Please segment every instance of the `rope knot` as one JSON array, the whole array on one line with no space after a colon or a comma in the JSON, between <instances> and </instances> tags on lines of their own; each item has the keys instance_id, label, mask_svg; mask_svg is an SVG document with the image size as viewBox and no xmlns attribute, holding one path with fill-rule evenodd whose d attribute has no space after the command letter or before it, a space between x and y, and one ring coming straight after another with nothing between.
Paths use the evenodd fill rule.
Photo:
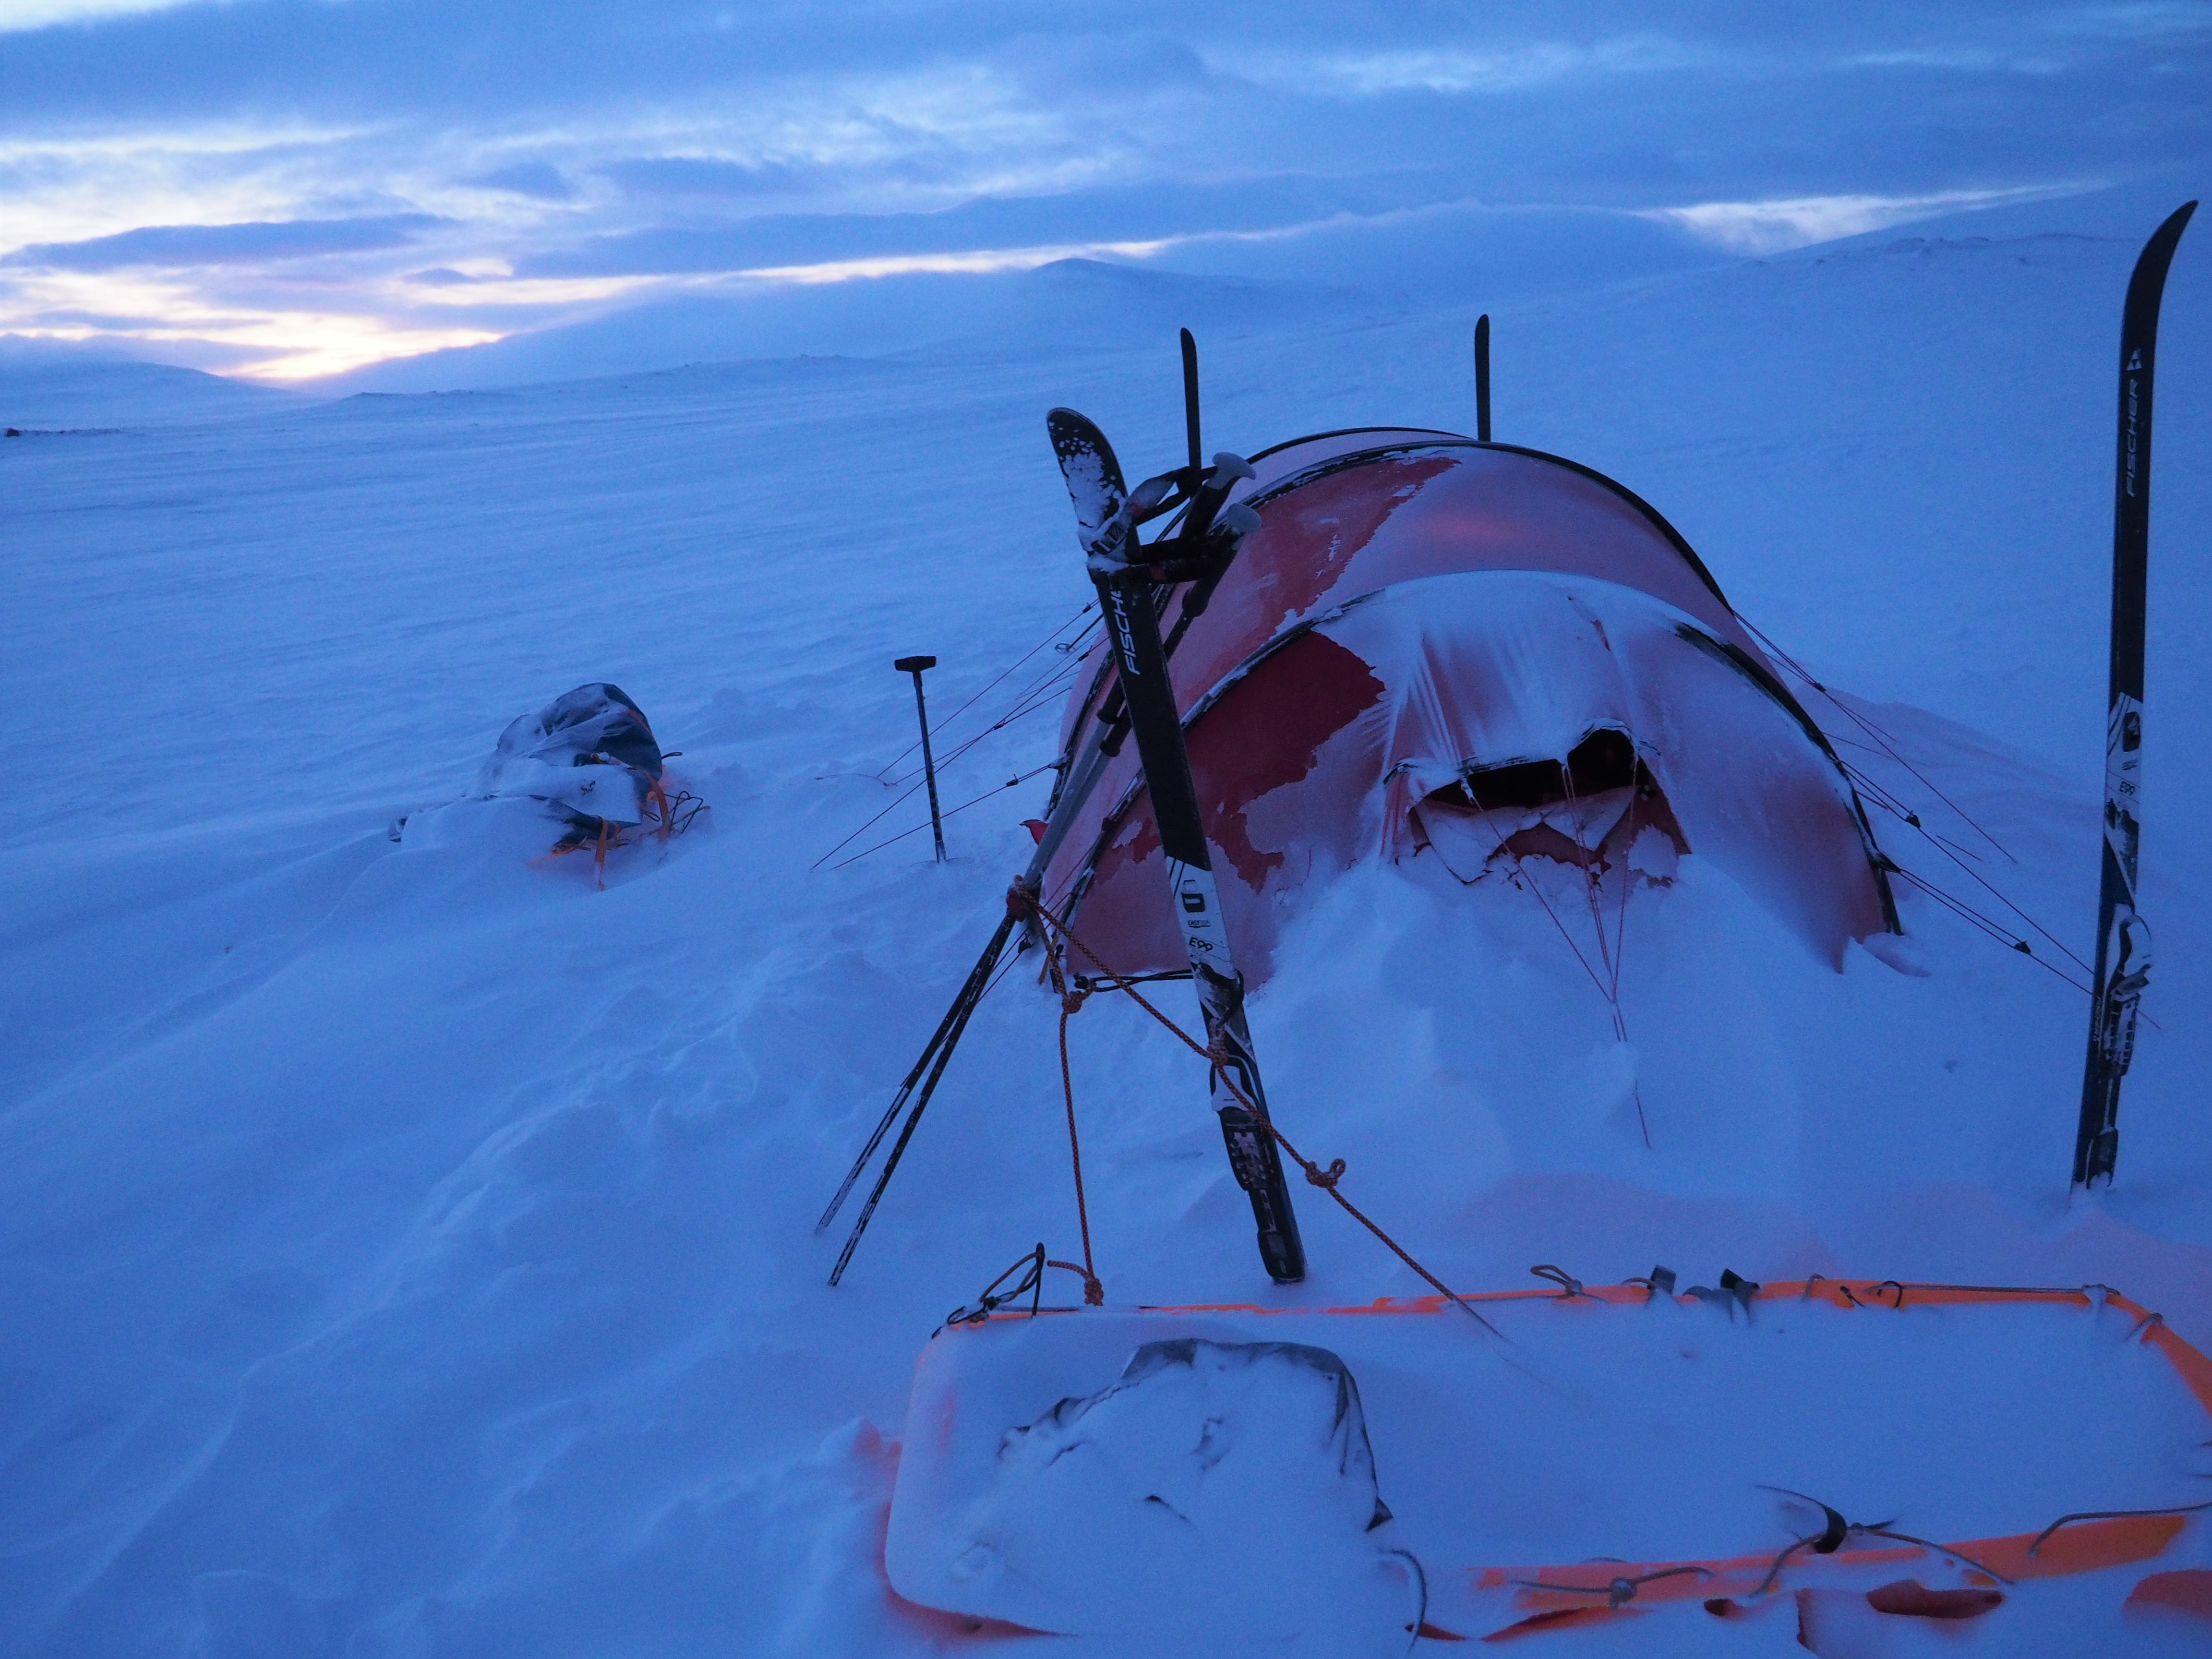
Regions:
<instances>
[{"instance_id":1,"label":"rope knot","mask_svg":"<svg viewBox=\"0 0 2212 1659\"><path fill-rule=\"evenodd\" d=\"M1529 1270L1531 1274L1560 1286L1563 1297L1571 1298L1586 1294L1583 1282L1556 1265L1546 1263L1534 1265Z\"/></svg>"},{"instance_id":2,"label":"rope knot","mask_svg":"<svg viewBox=\"0 0 2212 1659\"><path fill-rule=\"evenodd\" d=\"M1055 1260L1048 1260L1044 1265L1072 1273L1081 1278L1085 1306L1103 1306L1104 1297L1103 1285L1088 1264L1088 1253L1086 1242L1086 1262L1082 1264Z\"/></svg>"},{"instance_id":3,"label":"rope knot","mask_svg":"<svg viewBox=\"0 0 2212 1659\"><path fill-rule=\"evenodd\" d=\"M1085 988L1063 992L1060 1000L1063 1013L1071 1016L1079 1012L1090 993Z\"/></svg>"},{"instance_id":4,"label":"rope knot","mask_svg":"<svg viewBox=\"0 0 2212 1659\"><path fill-rule=\"evenodd\" d=\"M1346 1161L1340 1158L1333 1160L1329 1168L1325 1172L1316 1164L1309 1163L1304 1165L1305 1176L1310 1184L1326 1189L1333 1190L1346 1170Z\"/></svg>"}]
</instances>

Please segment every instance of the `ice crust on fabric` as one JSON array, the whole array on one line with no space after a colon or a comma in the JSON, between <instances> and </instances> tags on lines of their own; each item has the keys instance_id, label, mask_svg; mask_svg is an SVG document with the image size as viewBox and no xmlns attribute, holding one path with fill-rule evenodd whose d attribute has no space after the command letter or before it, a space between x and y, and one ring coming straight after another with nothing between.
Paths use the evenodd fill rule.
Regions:
<instances>
[{"instance_id":1,"label":"ice crust on fabric","mask_svg":"<svg viewBox=\"0 0 2212 1659\"><path fill-rule=\"evenodd\" d=\"M1177 1338L1142 1343L1116 1380L1089 1396L1063 1399L1033 1421L1006 1427L997 1448L990 1486L959 1510L908 1528L889 1553L894 1584L945 1606L948 1590L963 1611L1062 1634L1162 1633L1328 1642L1341 1654L1400 1652L1423 1601L1419 1569L1393 1545L1389 1511L1380 1498L1357 1382L1334 1352L1304 1344Z\"/></svg>"}]
</instances>

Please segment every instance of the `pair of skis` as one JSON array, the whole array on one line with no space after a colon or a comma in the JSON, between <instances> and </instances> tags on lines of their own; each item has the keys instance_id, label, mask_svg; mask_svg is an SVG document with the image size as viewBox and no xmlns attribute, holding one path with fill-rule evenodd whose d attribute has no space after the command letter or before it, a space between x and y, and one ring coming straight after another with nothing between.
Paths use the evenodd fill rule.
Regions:
<instances>
[{"instance_id":1,"label":"pair of skis","mask_svg":"<svg viewBox=\"0 0 2212 1659\"><path fill-rule=\"evenodd\" d=\"M2158 320L2168 265L2197 203L2191 201L2172 214L2151 236L2134 267L2124 308L2120 357L2114 548L2100 884L2090 1026L2072 1179L2078 1187L2112 1182L2116 1168L2121 1082L2132 1060L2138 1012L2152 963L2149 930L2136 908L2138 872L2153 380Z\"/></svg>"},{"instance_id":2,"label":"pair of skis","mask_svg":"<svg viewBox=\"0 0 2212 1659\"><path fill-rule=\"evenodd\" d=\"M1129 489L1109 442L1090 420L1065 408L1050 411L1047 427L1078 517L1078 539L1098 592L1117 682L1080 740L1072 745L1054 802L1085 798L1126 735L1135 736L1210 1049L1218 1058L1210 1088L1234 1176L1251 1202L1262 1263L1278 1283L1302 1280L1306 1262L1243 1010L1243 984L1231 954L1166 664L1258 515L1226 500L1236 483L1254 476L1248 462L1227 453L1201 460L1195 343L1187 329L1182 332L1188 465ZM1022 898L1033 904L1072 812L1055 811L1002 921L816 1226L830 1226L902 1111L907 1115L830 1278L840 1282L967 1024L1021 922ZM1178 583L1189 583L1174 636L1162 641L1158 602ZM1171 535L1143 544L1139 527L1182 508Z\"/></svg>"},{"instance_id":3,"label":"pair of skis","mask_svg":"<svg viewBox=\"0 0 2212 1659\"><path fill-rule=\"evenodd\" d=\"M1249 507L1225 505L1231 489L1254 474L1243 459L1224 452L1201 472L1194 420L1191 465L1128 489L1112 447L1097 425L1074 410L1057 407L1048 415L1048 433L1074 507L1079 544L1097 591L1130 733L1134 738L1165 864L1167 884L1199 1000L1207 1044L1217 1059L1209 1085L1233 1176L1250 1200L1262 1263L1276 1283L1296 1283L1305 1276L1304 1250L1267 1107L1243 1006L1244 984L1233 959L1159 628L1155 595L1168 584L1210 581L1233 556L1238 540L1259 522ZM1183 507L1176 533L1144 544L1138 535L1142 523L1175 510Z\"/></svg>"}]
</instances>

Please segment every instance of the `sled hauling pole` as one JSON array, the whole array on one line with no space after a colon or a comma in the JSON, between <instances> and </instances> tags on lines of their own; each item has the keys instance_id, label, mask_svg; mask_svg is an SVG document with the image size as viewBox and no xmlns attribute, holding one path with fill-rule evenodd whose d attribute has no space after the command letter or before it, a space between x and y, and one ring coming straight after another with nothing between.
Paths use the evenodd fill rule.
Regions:
<instances>
[{"instance_id":1,"label":"sled hauling pole","mask_svg":"<svg viewBox=\"0 0 2212 1659\"><path fill-rule=\"evenodd\" d=\"M1477 435L1480 442L1489 443L1492 440L1491 403L1490 317L1485 313L1477 319L1474 334L1474 354L1476 389Z\"/></svg>"},{"instance_id":2,"label":"sled hauling pole","mask_svg":"<svg viewBox=\"0 0 2212 1659\"><path fill-rule=\"evenodd\" d=\"M2138 874L2147 568L2154 354L2160 307L2170 261L2197 204L2191 201L2177 210L2153 234L2134 267L2124 304L2118 380L2118 447L2109 684L2098 930L2087 1060L2072 1180L2085 1188L2113 1180L2118 1145L2118 1119L2121 1082L2131 1062L2140 1000L2152 965L2149 932L2136 908Z\"/></svg>"},{"instance_id":3,"label":"sled hauling pole","mask_svg":"<svg viewBox=\"0 0 2212 1659\"><path fill-rule=\"evenodd\" d=\"M1121 574L1097 576L1101 601L1161 842L1172 897L1198 991L1208 1045L1221 1058L1211 1086L1233 1173L1251 1200L1261 1261L1276 1283L1296 1283L1305 1277L1304 1255L1279 1152L1264 1118L1264 1095L1243 1007L1243 985L1231 953L1178 714L1170 689L1146 571L1139 566ZM1224 1077L1255 1110L1249 1110L1229 1091Z\"/></svg>"},{"instance_id":4,"label":"sled hauling pole","mask_svg":"<svg viewBox=\"0 0 2212 1659\"><path fill-rule=\"evenodd\" d=\"M895 660L895 671L912 674L921 732L921 739L935 845L935 861L945 862L945 854L922 681L923 672L938 665L934 656L909 656Z\"/></svg>"}]
</instances>

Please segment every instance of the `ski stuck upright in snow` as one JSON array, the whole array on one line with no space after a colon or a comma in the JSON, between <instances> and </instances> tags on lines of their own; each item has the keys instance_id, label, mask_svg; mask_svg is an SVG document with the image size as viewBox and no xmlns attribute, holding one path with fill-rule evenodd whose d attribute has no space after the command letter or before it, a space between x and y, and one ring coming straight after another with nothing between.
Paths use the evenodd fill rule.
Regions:
<instances>
[{"instance_id":1,"label":"ski stuck upright in snow","mask_svg":"<svg viewBox=\"0 0 2212 1659\"><path fill-rule=\"evenodd\" d=\"M1074 410L1057 407L1048 415L1048 430L1077 515L1079 540L1098 593L1110 650L1158 834L1178 926L1199 996L1207 1044L1217 1058L1210 1085L1234 1176L1250 1199L1262 1262L1276 1283L1296 1283L1305 1276L1304 1255L1279 1156L1267 1122L1265 1098L1243 1007L1244 988L1231 948L1158 624L1155 598L1170 584L1205 579L1233 556L1237 540L1258 522L1249 508L1224 505L1234 484L1254 475L1243 459L1224 452L1201 474L1194 465L1147 480L1131 492L1110 445L1095 424ZM1184 507L1178 533L1147 545L1139 539L1139 525L1173 508Z\"/></svg>"},{"instance_id":2,"label":"ski stuck upright in snow","mask_svg":"<svg viewBox=\"0 0 2212 1659\"><path fill-rule=\"evenodd\" d=\"M2150 237L2134 267L2124 304L2118 382L2118 444L2109 682L2098 928L2090 1025L2072 1180L2084 1188L2113 1180L2117 1161L2120 1085L2132 1060L2138 1012L2152 963L2149 930L2137 909L2147 572L2154 374L2157 328L2163 290L2172 257L2197 205L2193 200L2173 212Z\"/></svg>"}]
</instances>

